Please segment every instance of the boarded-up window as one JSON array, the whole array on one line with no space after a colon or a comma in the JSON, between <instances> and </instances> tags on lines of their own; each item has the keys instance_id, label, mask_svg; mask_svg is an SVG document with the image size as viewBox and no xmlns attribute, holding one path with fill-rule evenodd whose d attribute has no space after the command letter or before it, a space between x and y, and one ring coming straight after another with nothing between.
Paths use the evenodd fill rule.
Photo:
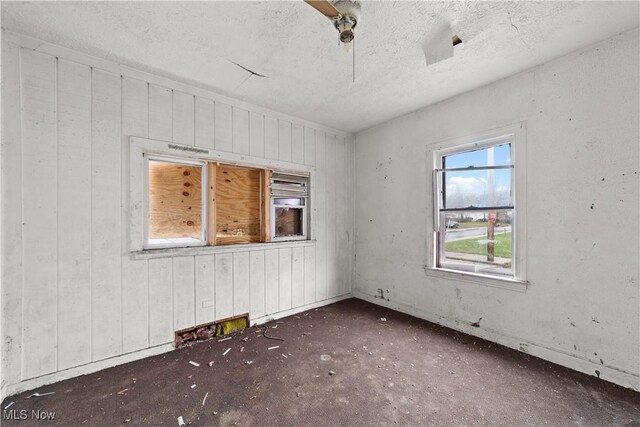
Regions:
<instances>
[{"instance_id":1,"label":"boarded-up window","mask_svg":"<svg viewBox=\"0 0 640 427\"><path fill-rule=\"evenodd\" d=\"M189 164L150 158L148 163L149 179L149 244L156 245L178 245L199 244L203 242L203 221L202 208L203 204L202 187L203 163Z\"/></svg>"},{"instance_id":2,"label":"boarded-up window","mask_svg":"<svg viewBox=\"0 0 640 427\"><path fill-rule=\"evenodd\" d=\"M216 244L246 243L261 242L261 170L243 167L224 165L217 165L216 170L215 198L216 212Z\"/></svg>"}]
</instances>

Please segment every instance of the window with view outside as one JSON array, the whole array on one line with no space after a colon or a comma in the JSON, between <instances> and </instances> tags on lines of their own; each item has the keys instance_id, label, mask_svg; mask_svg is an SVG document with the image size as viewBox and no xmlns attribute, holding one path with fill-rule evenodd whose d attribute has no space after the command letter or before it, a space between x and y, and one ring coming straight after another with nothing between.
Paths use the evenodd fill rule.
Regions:
<instances>
[{"instance_id":1,"label":"window with view outside","mask_svg":"<svg viewBox=\"0 0 640 427\"><path fill-rule=\"evenodd\" d=\"M440 169L436 169L438 224L438 231L436 261L436 267L466 272L510 278L514 277L513 252L514 244L513 221L514 215L513 192L513 180L514 166L512 162L511 146L509 142L502 141L501 143L474 149L447 153L439 158Z\"/></svg>"}]
</instances>

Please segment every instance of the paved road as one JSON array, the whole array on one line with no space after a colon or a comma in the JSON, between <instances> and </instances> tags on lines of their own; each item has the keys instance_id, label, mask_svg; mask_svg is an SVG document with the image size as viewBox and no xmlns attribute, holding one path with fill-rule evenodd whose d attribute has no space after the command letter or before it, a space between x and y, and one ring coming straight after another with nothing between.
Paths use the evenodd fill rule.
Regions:
<instances>
[{"instance_id":1,"label":"paved road","mask_svg":"<svg viewBox=\"0 0 640 427\"><path fill-rule=\"evenodd\" d=\"M478 228L456 229L447 229L445 241L450 241L461 240L475 237L486 236L486 227L476 227ZM494 233L499 234L497 233L511 232L511 226L496 227Z\"/></svg>"}]
</instances>

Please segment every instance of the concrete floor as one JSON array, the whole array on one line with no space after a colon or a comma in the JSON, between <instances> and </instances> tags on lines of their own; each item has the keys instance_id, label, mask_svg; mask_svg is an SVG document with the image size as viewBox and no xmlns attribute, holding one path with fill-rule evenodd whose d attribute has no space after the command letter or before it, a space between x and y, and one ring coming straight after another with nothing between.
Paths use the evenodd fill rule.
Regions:
<instances>
[{"instance_id":1,"label":"concrete floor","mask_svg":"<svg viewBox=\"0 0 640 427\"><path fill-rule=\"evenodd\" d=\"M177 426L180 415L188 425L305 425L326 426L349 425L365 426L380 425L535 425L640 426L640 394L509 349L359 300L352 299L269 323L268 334L286 341L276 341L262 337L263 328L250 328L223 342L214 340L55 384L7 398L2 404L3 409L13 400L15 410L55 411L55 420L41 421L39 425L112 425L133 424ZM5 421L3 425L37 425L35 420ZM45 397L25 399L35 391L56 393ZM196 361L200 366L192 366L189 361Z\"/></svg>"}]
</instances>

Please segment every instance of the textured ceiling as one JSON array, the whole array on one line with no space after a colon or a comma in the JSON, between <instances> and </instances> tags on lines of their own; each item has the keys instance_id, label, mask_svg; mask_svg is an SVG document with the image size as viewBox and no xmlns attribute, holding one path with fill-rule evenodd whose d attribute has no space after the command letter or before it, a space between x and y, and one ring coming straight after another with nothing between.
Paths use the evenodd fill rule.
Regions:
<instances>
[{"instance_id":1,"label":"textured ceiling","mask_svg":"<svg viewBox=\"0 0 640 427\"><path fill-rule=\"evenodd\" d=\"M639 2L381 2L364 0L362 4L362 15L356 31L356 82L352 83L352 57L337 45L337 33L330 22L302 1L284 2L2 2L2 24L3 28L111 60L199 85L229 96L346 131L358 131L408 112L502 78L639 25ZM426 68L420 44L436 19L451 20L454 31L464 40L455 49L454 57ZM232 61L268 78L253 76Z\"/></svg>"}]
</instances>

